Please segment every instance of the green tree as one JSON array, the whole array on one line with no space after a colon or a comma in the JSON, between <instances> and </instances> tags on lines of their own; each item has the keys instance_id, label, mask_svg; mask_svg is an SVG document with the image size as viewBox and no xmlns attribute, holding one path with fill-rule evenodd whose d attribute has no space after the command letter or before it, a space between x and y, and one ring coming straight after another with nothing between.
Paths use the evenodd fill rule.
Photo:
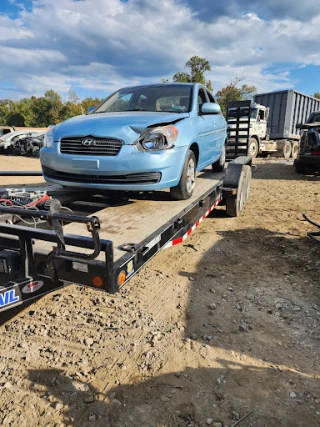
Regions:
<instances>
[{"instance_id":1,"label":"green tree","mask_svg":"<svg viewBox=\"0 0 320 427\"><path fill-rule=\"evenodd\" d=\"M10 114L14 111L15 107L15 103L12 101L8 99L6 99L0 101L0 125L4 125L3 126L7 125L7 119Z\"/></svg>"},{"instance_id":2,"label":"green tree","mask_svg":"<svg viewBox=\"0 0 320 427\"><path fill-rule=\"evenodd\" d=\"M82 102L74 91L69 91L69 95L67 101L63 102L60 95L52 89L45 92L44 96L38 97L32 96L29 98L24 98L19 101L13 101L8 99L0 100L0 125L22 126L31 127L46 127L51 124L56 124L74 116L86 113L88 108L100 104L101 99L97 98L85 98Z\"/></svg>"},{"instance_id":3,"label":"green tree","mask_svg":"<svg viewBox=\"0 0 320 427\"><path fill-rule=\"evenodd\" d=\"M46 127L52 124L56 124L62 121L61 113L63 108L63 104L61 98L59 94L52 90L48 90L43 97L37 98L32 96L32 103L31 108L33 116L31 126L40 127Z\"/></svg>"},{"instance_id":4,"label":"green tree","mask_svg":"<svg viewBox=\"0 0 320 427\"><path fill-rule=\"evenodd\" d=\"M11 112L7 117L7 123L5 123L9 126L15 126L22 127L26 126L24 117L23 116L23 115L17 112Z\"/></svg>"},{"instance_id":5,"label":"green tree","mask_svg":"<svg viewBox=\"0 0 320 427\"><path fill-rule=\"evenodd\" d=\"M229 84L216 93L217 100L220 105L223 114L226 114L226 108L228 102L244 100L252 100L257 90L255 86L249 86L245 84L240 87L236 86L244 79L235 77Z\"/></svg>"},{"instance_id":6,"label":"green tree","mask_svg":"<svg viewBox=\"0 0 320 427\"><path fill-rule=\"evenodd\" d=\"M314 92L314 95L313 96L318 99L320 99L320 92Z\"/></svg>"},{"instance_id":7,"label":"green tree","mask_svg":"<svg viewBox=\"0 0 320 427\"><path fill-rule=\"evenodd\" d=\"M211 67L209 62L207 59L198 57L199 56L194 56L189 59L185 65L186 67L190 68L190 73L182 72L178 72L174 74L173 79L174 82L185 82L194 83L198 82L207 86L209 90L212 90L212 86L210 80L206 82L204 75L206 71L211 71Z\"/></svg>"},{"instance_id":8,"label":"green tree","mask_svg":"<svg viewBox=\"0 0 320 427\"><path fill-rule=\"evenodd\" d=\"M83 108L85 114L88 110L91 106L96 106L100 104L102 100L98 98L96 98L88 97L83 100L81 104Z\"/></svg>"}]
</instances>

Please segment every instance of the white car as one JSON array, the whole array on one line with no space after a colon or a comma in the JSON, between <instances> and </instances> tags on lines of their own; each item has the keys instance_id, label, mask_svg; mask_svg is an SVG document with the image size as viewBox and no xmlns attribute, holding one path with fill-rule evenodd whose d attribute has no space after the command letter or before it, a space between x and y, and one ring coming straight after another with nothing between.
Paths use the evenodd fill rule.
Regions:
<instances>
[{"instance_id":1,"label":"white car","mask_svg":"<svg viewBox=\"0 0 320 427\"><path fill-rule=\"evenodd\" d=\"M43 130L34 130L22 131L21 130L17 131L11 132L1 136L0 139L0 151L4 151L7 153L12 153L14 150L14 146L16 142L25 137L39 135L44 133Z\"/></svg>"}]
</instances>

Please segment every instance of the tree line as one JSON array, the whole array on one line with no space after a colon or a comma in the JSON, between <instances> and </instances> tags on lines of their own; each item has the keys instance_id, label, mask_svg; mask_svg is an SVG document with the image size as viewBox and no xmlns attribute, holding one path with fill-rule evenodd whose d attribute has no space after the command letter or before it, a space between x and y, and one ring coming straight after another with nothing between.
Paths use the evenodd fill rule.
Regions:
<instances>
[{"instance_id":1,"label":"tree line","mask_svg":"<svg viewBox=\"0 0 320 427\"><path fill-rule=\"evenodd\" d=\"M69 91L69 97L64 103L60 95L51 89L45 92L44 96L40 97L33 96L29 98L24 98L19 101L13 101L8 99L0 101L0 125L4 126L33 127L45 127L59 123L67 119L81 114L85 114L90 106L98 105L103 99L89 97L81 101L74 91Z\"/></svg>"},{"instance_id":2,"label":"tree line","mask_svg":"<svg viewBox=\"0 0 320 427\"><path fill-rule=\"evenodd\" d=\"M69 97L64 103L60 95L51 89L45 92L44 96L38 97L25 98L18 101L13 101L8 99L0 101L0 125L35 127L45 127L59 123L74 116L86 113L89 107L98 105L103 99L88 97L81 101L75 92L69 90ZM254 96L257 92L257 88L243 83L243 78L235 77L224 87L215 93L215 98L220 105L223 113L225 115L227 103L232 101L247 100L252 100ZM213 91L212 85L210 80L206 80L205 73L212 70L209 61L205 58L201 58L197 56L192 56L184 67L189 68L189 72L184 72L180 71L174 74L172 78L173 82L198 82L204 84L209 90ZM320 93L315 91L314 96L320 99ZM170 81L167 79L162 79L163 84Z\"/></svg>"}]
</instances>

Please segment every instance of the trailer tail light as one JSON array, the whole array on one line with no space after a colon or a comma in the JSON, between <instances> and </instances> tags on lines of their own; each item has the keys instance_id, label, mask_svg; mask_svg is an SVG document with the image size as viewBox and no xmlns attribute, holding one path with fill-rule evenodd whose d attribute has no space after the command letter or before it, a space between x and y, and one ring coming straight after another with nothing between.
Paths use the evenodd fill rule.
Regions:
<instances>
[{"instance_id":1,"label":"trailer tail light","mask_svg":"<svg viewBox=\"0 0 320 427\"><path fill-rule=\"evenodd\" d=\"M125 283L127 276L126 278L126 274L125 271L121 271L118 276L117 282L119 286L123 285Z\"/></svg>"},{"instance_id":2,"label":"trailer tail light","mask_svg":"<svg viewBox=\"0 0 320 427\"><path fill-rule=\"evenodd\" d=\"M320 151L313 151L312 153L311 151L311 155L320 155Z\"/></svg>"},{"instance_id":3,"label":"trailer tail light","mask_svg":"<svg viewBox=\"0 0 320 427\"><path fill-rule=\"evenodd\" d=\"M95 287L102 287L103 283L103 278L100 276L95 276L92 278L92 282Z\"/></svg>"}]
</instances>

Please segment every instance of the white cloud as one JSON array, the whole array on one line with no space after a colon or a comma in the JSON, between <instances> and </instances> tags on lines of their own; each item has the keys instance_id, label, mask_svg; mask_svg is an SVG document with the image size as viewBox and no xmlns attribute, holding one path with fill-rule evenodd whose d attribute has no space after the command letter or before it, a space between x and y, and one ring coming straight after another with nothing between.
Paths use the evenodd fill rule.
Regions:
<instances>
[{"instance_id":1,"label":"white cloud","mask_svg":"<svg viewBox=\"0 0 320 427\"><path fill-rule=\"evenodd\" d=\"M320 32L320 12L309 20L300 21L295 16L279 19L263 19L253 11L249 11L245 1L238 3L243 5L242 11L237 7L230 17L222 12L213 18L204 20L183 2L176 0L163 0L159 2L148 0L130 0L125 3L118 0L54 0L34 0L32 11L22 10L17 20L0 15L0 79L13 84L19 96L40 95L47 89L52 88L63 93L73 87L103 91L101 96L124 85L159 81L164 77L171 77L177 71L183 71L185 62L193 55L208 58L213 71L206 76L211 79L214 88L219 89L235 76L244 77L246 83L256 85L260 91L291 87L295 84L290 79L289 64L299 67L309 64L320 65L320 54L317 48ZM270 0L270 11L277 10L276 3ZM202 0L201 5L208 4L209 0ZM279 71L267 71L276 67ZM296 2L290 2L293 8Z\"/></svg>"}]
</instances>

